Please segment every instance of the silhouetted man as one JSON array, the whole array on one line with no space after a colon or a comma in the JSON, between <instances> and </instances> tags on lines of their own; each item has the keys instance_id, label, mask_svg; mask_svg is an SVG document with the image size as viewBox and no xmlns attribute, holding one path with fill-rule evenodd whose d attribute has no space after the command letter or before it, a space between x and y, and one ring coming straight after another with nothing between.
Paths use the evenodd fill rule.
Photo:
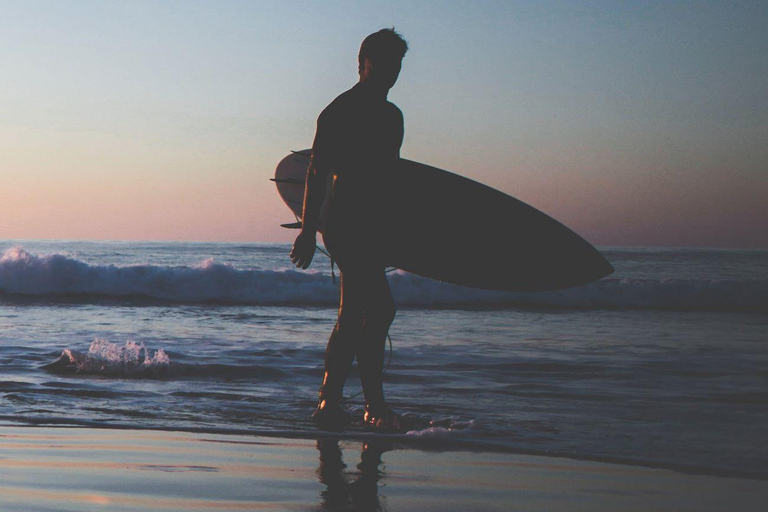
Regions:
<instances>
[{"instance_id":1,"label":"silhouetted man","mask_svg":"<svg viewBox=\"0 0 768 512\"><path fill-rule=\"evenodd\" d=\"M359 52L359 83L339 96L319 115L310 165L307 172L302 229L293 246L291 257L296 266L305 269L310 265L316 246L316 236L328 177L332 175L329 204L323 220L323 237L326 247L341 270L341 298L337 322L326 348L324 378L319 393L318 405L313 417L322 428L339 428L351 419L341 405L343 388L356 355L366 404L363 421L370 427L385 430L400 429L399 418L387 407L382 386L382 373L386 336L395 315L395 306L385 273L381 228L386 198L381 197L381 184L387 180L387 171L398 159L403 137L403 119L401 111L387 100L388 91L396 82L407 47L405 40L392 29L385 29L365 37Z\"/></svg>"}]
</instances>

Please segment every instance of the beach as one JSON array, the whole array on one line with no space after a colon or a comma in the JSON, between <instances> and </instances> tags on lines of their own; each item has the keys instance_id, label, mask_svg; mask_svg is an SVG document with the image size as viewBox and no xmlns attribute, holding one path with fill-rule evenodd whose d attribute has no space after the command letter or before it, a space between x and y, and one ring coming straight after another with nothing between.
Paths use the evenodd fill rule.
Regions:
<instances>
[{"instance_id":1,"label":"beach","mask_svg":"<svg viewBox=\"0 0 768 512\"><path fill-rule=\"evenodd\" d=\"M768 255L767 251L624 248L602 248L617 273L588 286L542 294L503 294L455 287L395 271L388 276L399 308L387 350L385 387L389 403L410 425L406 433L372 437L357 426L335 435L320 432L310 419L322 375L325 344L335 319L339 290L321 256L308 273L291 269L287 245L153 242L85 242L16 240L0 243L0 414L1 510L93 510L105 507L114 510L329 509L354 510L353 494L363 510L591 510L761 510L768 480L768 407L765 338L768 321ZM362 416L359 377L354 370L347 384L345 407L356 417Z\"/></svg>"},{"instance_id":2,"label":"beach","mask_svg":"<svg viewBox=\"0 0 768 512\"><path fill-rule=\"evenodd\" d=\"M546 510L595 511L760 511L768 500L768 486L765 481L686 474L667 470L535 456L471 451L426 451L382 444L327 438L318 440L255 436L234 436L177 432L38 427L0 426L0 507L7 511L176 510L303 510L470 511Z\"/></svg>"}]
</instances>

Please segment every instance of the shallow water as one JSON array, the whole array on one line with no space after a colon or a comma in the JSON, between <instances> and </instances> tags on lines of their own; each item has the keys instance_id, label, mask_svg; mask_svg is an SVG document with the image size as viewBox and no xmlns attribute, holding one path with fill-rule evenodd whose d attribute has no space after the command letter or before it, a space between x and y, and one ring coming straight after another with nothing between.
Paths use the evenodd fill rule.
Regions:
<instances>
[{"instance_id":1,"label":"shallow water","mask_svg":"<svg viewBox=\"0 0 768 512\"><path fill-rule=\"evenodd\" d=\"M609 249L604 252L618 271L611 277L587 287L549 294L500 294L462 289L397 273L390 277L400 310L391 332L393 349L385 381L389 399L398 412L408 415L418 428L400 440L423 445L550 454L669 467L695 472L768 478L768 251ZM309 420L322 370L323 347L334 321L337 290L325 261L318 257L313 274L289 270L286 245L58 242L0 241L0 363L0 418L22 424L66 424L310 436L316 431ZM66 350L75 353L69 368L43 369ZM347 393L359 392L359 380L351 376ZM360 396L348 402L359 413Z\"/></svg>"}]
</instances>

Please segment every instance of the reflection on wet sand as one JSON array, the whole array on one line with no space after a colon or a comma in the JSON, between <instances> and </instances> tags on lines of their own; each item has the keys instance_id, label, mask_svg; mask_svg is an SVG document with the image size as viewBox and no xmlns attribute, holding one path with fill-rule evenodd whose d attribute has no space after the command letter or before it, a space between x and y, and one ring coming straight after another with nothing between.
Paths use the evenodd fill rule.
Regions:
<instances>
[{"instance_id":1,"label":"reflection on wet sand","mask_svg":"<svg viewBox=\"0 0 768 512\"><path fill-rule=\"evenodd\" d=\"M80 512L100 507L130 512L153 510L170 512L239 510L324 511L382 511L439 510L443 512L474 510L564 510L597 512L620 510L629 512L695 510L705 512L727 510L763 510L768 499L765 481L692 475L665 470L555 458L485 452L449 452L412 450L379 442L361 444L362 440L334 439L311 440L201 434L0 425L0 511L55 510L61 512ZM386 465L381 461L386 451Z\"/></svg>"},{"instance_id":2,"label":"reflection on wet sand","mask_svg":"<svg viewBox=\"0 0 768 512\"><path fill-rule=\"evenodd\" d=\"M323 510L339 510L384 511L385 507L378 493L378 484L383 474L380 468L382 462L381 455L391 448L387 443L363 443L360 463L356 466L358 471L345 472L347 467L342 458L342 451L337 440L320 439L316 444L320 455L320 463L317 472L320 483L326 486L321 495Z\"/></svg>"}]
</instances>

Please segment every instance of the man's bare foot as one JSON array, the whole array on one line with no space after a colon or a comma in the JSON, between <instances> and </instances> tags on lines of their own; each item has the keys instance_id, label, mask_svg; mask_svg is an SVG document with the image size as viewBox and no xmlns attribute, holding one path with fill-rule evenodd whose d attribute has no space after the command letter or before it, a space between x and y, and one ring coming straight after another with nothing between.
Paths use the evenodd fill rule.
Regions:
<instances>
[{"instance_id":1,"label":"man's bare foot","mask_svg":"<svg viewBox=\"0 0 768 512\"><path fill-rule=\"evenodd\" d=\"M335 431L341 430L351 422L351 416L340 404L330 402L322 399L317 408L312 415L312 419L318 427L324 430Z\"/></svg>"},{"instance_id":2,"label":"man's bare foot","mask_svg":"<svg viewBox=\"0 0 768 512\"><path fill-rule=\"evenodd\" d=\"M378 406L366 405L363 420L364 424L371 430L383 432L399 432L403 430L403 426L399 417L385 404Z\"/></svg>"}]
</instances>

